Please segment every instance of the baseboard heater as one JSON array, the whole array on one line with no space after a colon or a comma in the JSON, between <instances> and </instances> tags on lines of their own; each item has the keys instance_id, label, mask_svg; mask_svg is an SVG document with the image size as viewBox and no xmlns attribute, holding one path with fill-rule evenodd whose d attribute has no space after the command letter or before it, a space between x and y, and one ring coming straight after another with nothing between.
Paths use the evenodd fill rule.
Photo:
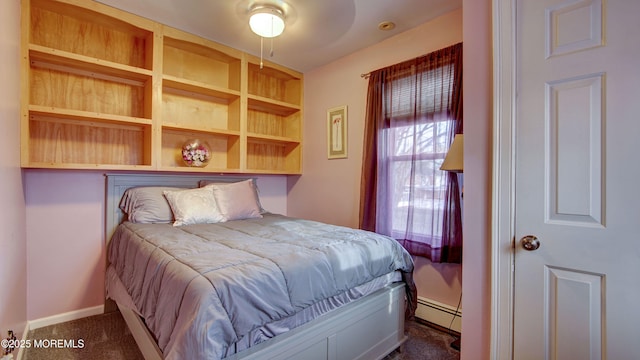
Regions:
<instances>
[{"instance_id":1,"label":"baseboard heater","mask_svg":"<svg viewBox=\"0 0 640 360\"><path fill-rule=\"evenodd\" d=\"M420 319L459 333L461 332L461 322L462 312L460 308L456 312L456 307L448 305L426 298L418 297L418 304L416 312L416 317Z\"/></svg>"}]
</instances>

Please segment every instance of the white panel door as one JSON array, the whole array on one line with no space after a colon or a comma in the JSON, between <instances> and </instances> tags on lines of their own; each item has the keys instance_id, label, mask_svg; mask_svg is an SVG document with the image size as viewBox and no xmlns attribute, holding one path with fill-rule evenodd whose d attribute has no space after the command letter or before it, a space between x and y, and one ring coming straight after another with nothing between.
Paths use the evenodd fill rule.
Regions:
<instances>
[{"instance_id":1,"label":"white panel door","mask_svg":"<svg viewBox=\"0 0 640 360\"><path fill-rule=\"evenodd\" d=\"M515 228L514 359L640 359L640 189L640 0L516 0Z\"/></svg>"}]
</instances>

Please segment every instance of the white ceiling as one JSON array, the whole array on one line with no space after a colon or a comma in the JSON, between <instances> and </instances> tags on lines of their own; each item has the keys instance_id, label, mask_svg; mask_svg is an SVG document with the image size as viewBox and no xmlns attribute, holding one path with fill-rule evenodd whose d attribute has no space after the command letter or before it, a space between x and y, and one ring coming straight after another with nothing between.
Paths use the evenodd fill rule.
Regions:
<instances>
[{"instance_id":1,"label":"white ceiling","mask_svg":"<svg viewBox=\"0 0 640 360\"><path fill-rule=\"evenodd\" d=\"M249 10L254 4L273 3L284 9L286 27L284 33L273 40L273 57L269 57L270 39L265 39L265 59L302 72L306 72L428 21L462 6L462 0L95 0L103 3L200 36L254 55L260 56L260 38L251 32L248 25ZM396 25L395 29L388 31L378 30L378 24L384 21L393 21Z\"/></svg>"}]
</instances>

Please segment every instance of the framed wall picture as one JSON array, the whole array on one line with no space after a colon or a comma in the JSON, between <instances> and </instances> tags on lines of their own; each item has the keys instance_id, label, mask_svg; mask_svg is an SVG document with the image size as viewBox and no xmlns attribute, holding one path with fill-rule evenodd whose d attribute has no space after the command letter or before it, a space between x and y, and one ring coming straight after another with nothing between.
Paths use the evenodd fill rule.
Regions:
<instances>
[{"instance_id":1,"label":"framed wall picture","mask_svg":"<svg viewBox=\"0 0 640 360\"><path fill-rule=\"evenodd\" d=\"M340 106L338 107L332 108L327 111L327 135L328 157L330 159L347 158L347 106Z\"/></svg>"}]
</instances>

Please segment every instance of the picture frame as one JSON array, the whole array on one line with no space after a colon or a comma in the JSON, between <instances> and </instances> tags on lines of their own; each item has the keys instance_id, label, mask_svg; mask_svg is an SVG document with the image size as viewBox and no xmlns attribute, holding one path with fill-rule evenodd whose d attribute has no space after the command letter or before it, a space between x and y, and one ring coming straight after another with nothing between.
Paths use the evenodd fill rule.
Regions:
<instances>
[{"instance_id":1,"label":"picture frame","mask_svg":"<svg viewBox=\"0 0 640 360\"><path fill-rule=\"evenodd\" d=\"M347 131L348 127L347 110L347 105L332 108L327 110L327 153L328 159L334 159L347 158Z\"/></svg>"}]
</instances>

